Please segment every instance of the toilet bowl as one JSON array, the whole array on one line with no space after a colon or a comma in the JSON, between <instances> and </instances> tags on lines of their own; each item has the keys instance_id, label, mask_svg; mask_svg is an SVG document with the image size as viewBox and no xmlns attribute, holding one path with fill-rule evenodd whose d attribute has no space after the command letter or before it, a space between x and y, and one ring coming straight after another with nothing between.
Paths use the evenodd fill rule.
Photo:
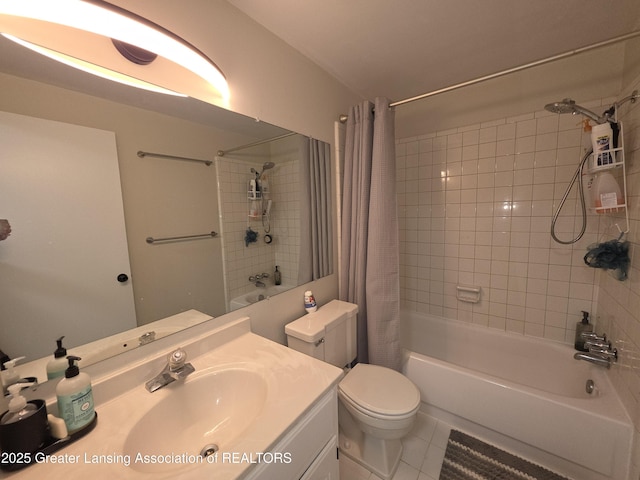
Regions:
<instances>
[{"instance_id":1,"label":"toilet bowl","mask_svg":"<svg viewBox=\"0 0 640 480\"><path fill-rule=\"evenodd\" d=\"M396 471L402 452L401 439L410 432L415 422L420 403L419 389L407 378L398 372L385 367L359 363L349 370L338 386L339 449L344 454L385 480L389 480ZM285 330L289 347L342 368L354 361L356 356L356 323L357 305L337 300L333 300L316 311L286 325Z\"/></svg>"},{"instance_id":2,"label":"toilet bowl","mask_svg":"<svg viewBox=\"0 0 640 480\"><path fill-rule=\"evenodd\" d=\"M339 409L339 447L344 454L385 480L390 479L396 471L402 452L401 439L409 433L414 426L420 403L420 395L416 385L399 373L384 367L366 364L357 364L338 385Z\"/></svg>"}]
</instances>

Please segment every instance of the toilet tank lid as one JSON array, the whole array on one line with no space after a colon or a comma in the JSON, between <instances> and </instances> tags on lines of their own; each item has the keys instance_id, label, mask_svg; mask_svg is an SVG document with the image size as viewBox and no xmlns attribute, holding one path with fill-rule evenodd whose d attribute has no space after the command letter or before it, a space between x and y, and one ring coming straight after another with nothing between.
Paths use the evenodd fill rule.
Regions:
<instances>
[{"instance_id":1,"label":"toilet tank lid","mask_svg":"<svg viewBox=\"0 0 640 480\"><path fill-rule=\"evenodd\" d=\"M347 302L338 300L333 300L328 303L318 308L316 312L309 313L290 323L285 326L285 334L307 342L315 342L324 337L326 331L331 329L346 317L351 316L356 314L358 310L358 305Z\"/></svg>"}]
</instances>

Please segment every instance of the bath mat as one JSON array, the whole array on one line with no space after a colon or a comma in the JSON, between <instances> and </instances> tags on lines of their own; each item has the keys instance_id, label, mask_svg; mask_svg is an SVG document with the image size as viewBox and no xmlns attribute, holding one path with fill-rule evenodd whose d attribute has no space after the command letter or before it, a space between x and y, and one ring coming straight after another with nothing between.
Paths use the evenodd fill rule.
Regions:
<instances>
[{"instance_id":1,"label":"bath mat","mask_svg":"<svg viewBox=\"0 0 640 480\"><path fill-rule=\"evenodd\" d=\"M518 457L456 430L451 430L439 479L446 480L570 480L565 477L552 472L542 467Z\"/></svg>"}]
</instances>

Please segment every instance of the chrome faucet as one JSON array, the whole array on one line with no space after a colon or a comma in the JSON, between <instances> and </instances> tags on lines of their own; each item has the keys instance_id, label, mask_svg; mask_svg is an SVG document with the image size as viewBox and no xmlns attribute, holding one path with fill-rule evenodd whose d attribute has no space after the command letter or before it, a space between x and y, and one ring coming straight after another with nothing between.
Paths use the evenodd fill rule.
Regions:
<instances>
[{"instance_id":1,"label":"chrome faucet","mask_svg":"<svg viewBox=\"0 0 640 480\"><path fill-rule=\"evenodd\" d=\"M139 342L139 346L145 345L155 341L156 334L155 331L150 331L145 333L138 338Z\"/></svg>"},{"instance_id":2,"label":"chrome faucet","mask_svg":"<svg viewBox=\"0 0 640 480\"><path fill-rule=\"evenodd\" d=\"M251 275L249 278L249 282L253 283L257 287L266 287L266 284L261 280L269 277L269 273L259 273L261 274Z\"/></svg>"},{"instance_id":3,"label":"chrome faucet","mask_svg":"<svg viewBox=\"0 0 640 480\"><path fill-rule=\"evenodd\" d=\"M579 360L584 360L594 364L606 367L609 370L614 360L610 357L598 353L586 352L578 352L574 354L574 359Z\"/></svg>"},{"instance_id":4,"label":"chrome faucet","mask_svg":"<svg viewBox=\"0 0 640 480\"><path fill-rule=\"evenodd\" d=\"M168 363L158 375L145 383L145 387L149 392L153 392L164 387L177 380L182 380L195 371L195 369L190 363L186 363L186 352L179 347L168 356Z\"/></svg>"},{"instance_id":5,"label":"chrome faucet","mask_svg":"<svg viewBox=\"0 0 640 480\"><path fill-rule=\"evenodd\" d=\"M581 334L585 341L584 345L588 350L588 352L578 352L574 354L574 359L587 361L610 369L612 363L616 362L618 357L618 353L616 348L613 348L611 341L608 341L606 335L599 336L590 332L586 332Z\"/></svg>"}]
</instances>

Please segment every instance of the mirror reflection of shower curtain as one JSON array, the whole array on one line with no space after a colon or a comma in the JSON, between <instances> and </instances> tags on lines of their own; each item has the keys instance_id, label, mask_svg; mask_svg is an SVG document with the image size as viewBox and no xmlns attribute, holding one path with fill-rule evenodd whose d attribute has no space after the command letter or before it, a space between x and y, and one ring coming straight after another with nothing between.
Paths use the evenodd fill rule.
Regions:
<instances>
[{"instance_id":1,"label":"mirror reflection of shower curtain","mask_svg":"<svg viewBox=\"0 0 640 480\"><path fill-rule=\"evenodd\" d=\"M305 138L303 150L305 157L301 163L301 181L300 210L301 222L300 256L298 278L299 285L331 274L333 261L332 240L331 162L330 145L324 142L313 139Z\"/></svg>"},{"instance_id":2,"label":"mirror reflection of shower curtain","mask_svg":"<svg viewBox=\"0 0 640 480\"><path fill-rule=\"evenodd\" d=\"M370 101L350 108L346 129L345 161L342 194L340 299L358 304L358 360L401 370L401 351L399 333L400 309L398 217L397 210L395 160L394 115L387 99L377 98L375 102L375 115Z\"/></svg>"}]
</instances>

